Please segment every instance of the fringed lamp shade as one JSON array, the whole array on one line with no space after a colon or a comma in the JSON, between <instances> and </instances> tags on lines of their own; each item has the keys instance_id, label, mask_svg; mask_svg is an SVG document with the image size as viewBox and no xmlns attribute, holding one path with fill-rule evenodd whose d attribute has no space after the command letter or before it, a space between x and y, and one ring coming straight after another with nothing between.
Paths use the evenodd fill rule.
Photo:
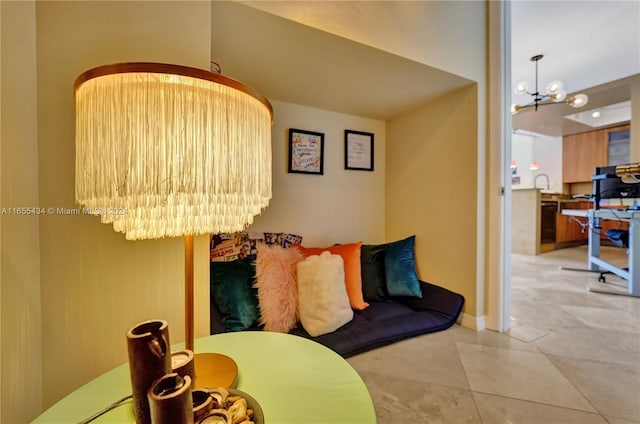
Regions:
<instances>
[{"instance_id":1,"label":"fringed lamp shade","mask_svg":"<svg viewBox=\"0 0 640 424\"><path fill-rule=\"evenodd\" d=\"M240 231L252 223L254 217L266 207L271 197L271 136L272 108L268 101L253 89L237 81L212 72L182 66L150 63L126 63L95 68L80 75L75 84L76 112L76 201L100 217L103 223L112 223L115 231L126 233L126 239L144 239Z\"/></svg>"}]
</instances>

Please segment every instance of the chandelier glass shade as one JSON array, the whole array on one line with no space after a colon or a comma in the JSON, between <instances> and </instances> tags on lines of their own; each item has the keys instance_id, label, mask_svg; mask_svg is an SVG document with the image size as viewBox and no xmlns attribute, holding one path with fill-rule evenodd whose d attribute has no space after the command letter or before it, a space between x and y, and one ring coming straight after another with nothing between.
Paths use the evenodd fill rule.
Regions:
<instances>
[{"instance_id":1,"label":"chandelier glass shade","mask_svg":"<svg viewBox=\"0 0 640 424\"><path fill-rule=\"evenodd\" d=\"M560 104L565 103L575 108L579 108L585 106L588 101L588 96L584 94L578 94L567 97L568 95L564 88L564 82L557 80L552 81L547 84L544 93L540 92L538 86L538 63L544 56L541 54L531 57L531 61L535 62L535 88L531 92L529 83L525 81L518 82L515 87L514 92L517 94L527 94L533 97L531 102L525 105L512 104L511 113L515 115L522 110L528 108L532 107L537 111L539 107L554 104Z\"/></svg>"},{"instance_id":2,"label":"chandelier glass shade","mask_svg":"<svg viewBox=\"0 0 640 424\"><path fill-rule=\"evenodd\" d=\"M255 90L237 81L213 72L183 66L153 63L125 63L94 68L80 75L75 83L76 119L76 201L102 218L102 222L112 224L115 231L125 233L127 239L134 240L239 231L246 228L267 205L272 195L271 180L271 138L272 108L269 102Z\"/></svg>"}]
</instances>

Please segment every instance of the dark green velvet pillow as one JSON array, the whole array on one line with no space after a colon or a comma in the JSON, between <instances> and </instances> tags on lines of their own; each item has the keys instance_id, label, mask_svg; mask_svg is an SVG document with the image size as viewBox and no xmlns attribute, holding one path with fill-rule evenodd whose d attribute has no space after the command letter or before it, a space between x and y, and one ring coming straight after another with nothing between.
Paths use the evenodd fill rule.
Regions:
<instances>
[{"instance_id":1,"label":"dark green velvet pillow","mask_svg":"<svg viewBox=\"0 0 640 424\"><path fill-rule=\"evenodd\" d=\"M361 248L361 266L363 293L364 299L379 301L385 300L388 295L386 287L385 268L384 258L385 256L386 243L379 245L363 245Z\"/></svg>"},{"instance_id":2,"label":"dark green velvet pillow","mask_svg":"<svg viewBox=\"0 0 640 424\"><path fill-rule=\"evenodd\" d=\"M390 243L386 247L384 260L385 268L386 288L390 296L403 296L422 297L420 286L415 267L415 257L414 253L415 235L405 239Z\"/></svg>"},{"instance_id":3,"label":"dark green velvet pillow","mask_svg":"<svg viewBox=\"0 0 640 424\"><path fill-rule=\"evenodd\" d=\"M255 279L255 255L251 255L246 258L228 262L211 262L210 271L210 301L215 302L222 316L223 323L228 331L241 331L252 327L259 320L259 313L257 291L253 286Z\"/></svg>"}]
</instances>

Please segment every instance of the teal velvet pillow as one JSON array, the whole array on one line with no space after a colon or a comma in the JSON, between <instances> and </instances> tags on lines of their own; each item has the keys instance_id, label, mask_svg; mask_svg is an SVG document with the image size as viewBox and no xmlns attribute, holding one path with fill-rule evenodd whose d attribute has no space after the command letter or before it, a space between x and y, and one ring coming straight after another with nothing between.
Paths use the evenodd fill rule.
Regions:
<instances>
[{"instance_id":1,"label":"teal velvet pillow","mask_svg":"<svg viewBox=\"0 0 640 424\"><path fill-rule=\"evenodd\" d=\"M394 242L388 244L384 252L385 256L384 261L385 268L386 288L390 296L403 296L422 297L420 285L415 268L415 257L414 253L415 235L402 240Z\"/></svg>"},{"instance_id":2,"label":"teal velvet pillow","mask_svg":"<svg viewBox=\"0 0 640 424\"><path fill-rule=\"evenodd\" d=\"M222 316L223 322L228 331L241 331L252 327L259 320L259 313L257 291L253 286L255 279L255 255L251 255L246 258L228 262L211 262L210 269L210 301L215 302Z\"/></svg>"},{"instance_id":3,"label":"teal velvet pillow","mask_svg":"<svg viewBox=\"0 0 640 424\"><path fill-rule=\"evenodd\" d=\"M386 244L379 245L363 245L361 248L361 266L363 293L365 299L380 301L384 300L388 295L386 287L385 268L385 263L384 263Z\"/></svg>"}]
</instances>

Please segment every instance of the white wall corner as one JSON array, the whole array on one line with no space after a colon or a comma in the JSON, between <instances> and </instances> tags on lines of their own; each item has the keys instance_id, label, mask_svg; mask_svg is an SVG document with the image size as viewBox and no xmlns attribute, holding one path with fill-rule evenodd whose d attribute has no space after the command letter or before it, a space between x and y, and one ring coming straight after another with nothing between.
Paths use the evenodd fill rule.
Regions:
<instances>
[{"instance_id":1,"label":"white wall corner","mask_svg":"<svg viewBox=\"0 0 640 424\"><path fill-rule=\"evenodd\" d=\"M485 316L475 316L468 314L464 313L458 318L458 323L463 327L471 329L477 331L481 331L486 329L486 323Z\"/></svg>"}]
</instances>

